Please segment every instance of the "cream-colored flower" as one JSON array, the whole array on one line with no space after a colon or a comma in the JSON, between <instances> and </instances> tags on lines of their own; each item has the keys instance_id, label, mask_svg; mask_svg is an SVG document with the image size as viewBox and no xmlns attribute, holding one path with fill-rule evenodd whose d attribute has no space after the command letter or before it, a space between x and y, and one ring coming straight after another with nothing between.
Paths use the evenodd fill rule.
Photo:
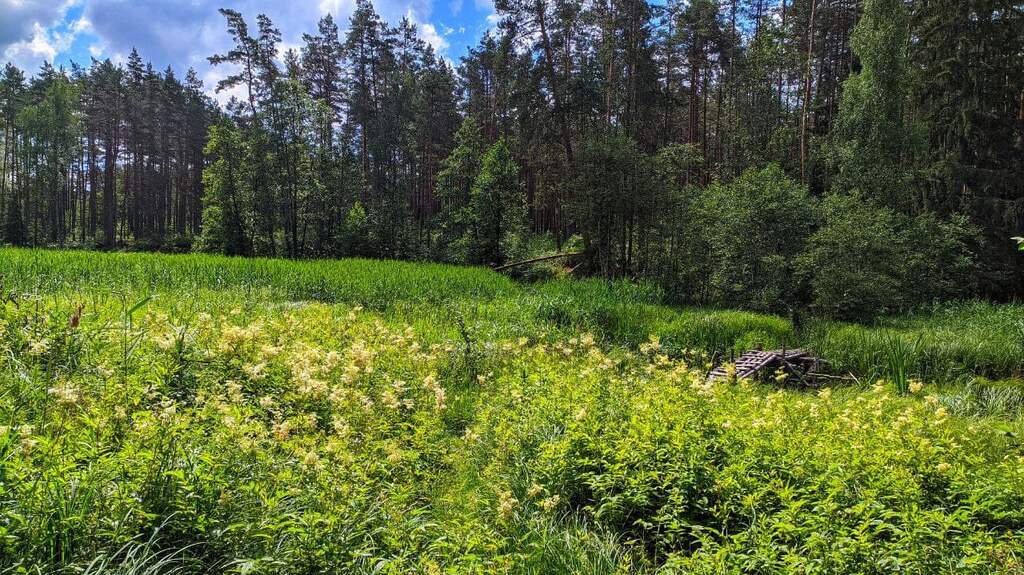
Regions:
<instances>
[{"instance_id":1,"label":"cream-colored flower","mask_svg":"<svg viewBox=\"0 0 1024 575\"><path fill-rule=\"evenodd\" d=\"M540 503L541 508L549 512L556 508L560 502L560 498L558 494L556 494L544 499Z\"/></svg>"},{"instance_id":2,"label":"cream-colored flower","mask_svg":"<svg viewBox=\"0 0 1024 575\"><path fill-rule=\"evenodd\" d=\"M59 404L69 406L76 404L80 399L81 395L78 389L70 383L64 382L48 389L48 393L54 397Z\"/></svg>"},{"instance_id":3,"label":"cream-colored flower","mask_svg":"<svg viewBox=\"0 0 1024 575\"><path fill-rule=\"evenodd\" d=\"M44 338L31 340L28 345L28 353L31 355L41 355L47 352L50 347L49 341Z\"/></svg>"},{"instance_id":4,"label":"cream-colored flower","mask_svg":"<svg viewBox=\"0 0 1024 575\"><path fill-rule=\"evenodd\" d=\"M519 502L509 491L500 491L498 494L498 510L499 514L504 520L511 516Z\"/></svg>"}]
</instances>

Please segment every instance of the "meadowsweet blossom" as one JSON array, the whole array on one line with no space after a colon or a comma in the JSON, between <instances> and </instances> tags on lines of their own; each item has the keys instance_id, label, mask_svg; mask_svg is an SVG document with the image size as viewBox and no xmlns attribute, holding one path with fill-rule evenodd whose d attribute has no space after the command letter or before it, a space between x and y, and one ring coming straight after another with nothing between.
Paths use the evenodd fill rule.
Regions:
<instances>
[{"instance_id":1,"label":"meadowsweet blossom","mask_svg":"<svg viewBox=\"0 0 1024 575\"><path fill-rule=\"evenodd\" d=\"M28 354L37 356L45 354L50 348L50 344L48 340L44 338L36 339L29 341L28 348Z\"/></svg>"},{"instance_id":2,"label":"meadowsweet blossom","mask_svg":"<svg viewBox=\"0 0 1024 575\"><path fill-rule=\"evenodd\" d=\"M546 511L549 512L555 509L558 505L560 501L560 498L558 494L556 494L544 499L540 503L541 508Z\"/></svg>"},{"instance_id":3,"label":"meadowsweet blossom","mask_svg":"<svg viewBox=\"0 0 1024 575\"><path fill-rule=\"evenodd\" d=\"M287 440L292 430L292 424L287 420L282 420L284 421L275 422L272 427L272 434L277 441L282 442Z\"/></svg>"},{"instance_id":4,"label":"meadowsweet blossom","mask_svg":"<svg viewBox=\"0 0 1024 575\"><path fill-rule=\"evenodd\" d=\"M509 491L498 491L497 508L499 515L504 519L508 519L515 510L519 502Z\"/></svg>"},{"instance_id":5,"label":"meadowsweet blossom","mask_svg":"<svg viewBox=\"0 0 1024 575\"><path fill-rule=\"evenodd\" d=\"M62 405L69 406L76 404L81 399L81 394L77 387L67 382L63 382L48 389L48 394L54 397L57 402Z\"/></svg>"},{"instance_id":6,"label":"meadowsweet blossom","mask_svg":"<svg viewBox=\"0 0 1024 575\"><path fill-rule=\"evenodd\" d=\"M435 402L435 409L442 410L446 407L445 401L446 397L446 393L443 387L439 383L436 376L434 374L430 374L423 379L424 386L428 392L433 395Z\"/></svg>"},{"instance_id":7,"label":"meadowsweet blossom","mask_svg":"<svg viewBox=\"0 0 1024 575\"><path fill-rule=\"evenodd\" d=\"M661 344L659 336L651 334L645 343L641 344L639 351L645 355L651 355L657 352L661 349Z\"/></svg>"}]
</instances>

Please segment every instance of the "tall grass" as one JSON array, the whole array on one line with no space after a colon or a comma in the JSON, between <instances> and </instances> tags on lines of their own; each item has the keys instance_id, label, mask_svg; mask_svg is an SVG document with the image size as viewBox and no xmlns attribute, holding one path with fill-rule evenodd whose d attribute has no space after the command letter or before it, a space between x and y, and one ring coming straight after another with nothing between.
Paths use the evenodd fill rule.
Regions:
<instances>
[{"instance_id":1,"label":"tall grass","mask_svg":"<svg viewBox=\"0 0 1024 575\"><path fill-rule=\"evenodd\" d=\"M897 393L905 396L910 390L910 380L911 370L915 364L915 360L922 341L922 335L912 340L893 333L886 333L882 335L885 347L885 357L888 368L887 374Z\"/></svg>"},{"instance_id":2,"label":"tall grass","mask_svg":"<svg viewBox=\"0 0 1024 575\"><path fill-rule=\"evenodd\" d=\"M435 264L351 259L332 261L292 261L256 258L244 259L207 255L130 254L0 248L0 293L27 292L85 299L111 293L130 294L138 300L151 293L184 294L204 290L233 295L240 303L255 300L285 302L301 300L353 303L388 313L445 337L460 330L455 317L470 317L482 337L529 337L552 330L565 333L588 332L610 344L636 346L656 334L670 353L696 350L720 357L752 348L807 347L829 362L833 371L870 378L895 376L902 386L902 372L930 381L966 381L975 375L997 378L1024 375L1024 305L998 305L980 302L944 305L915 314L885 319L873 326L816 320L800 335L786 318L740 311L669 307L663 304L661 291L652 284L601 280L554 280L524 285L486 269ZM895 337L914 344L911 357L903 357L907 349L892 349ZM902 358L894 365L893 353Z\"/></svg>"},{"instance_id":3,"label":"tall grass","mask_svg":"<svg viewBox=\"0 0 1024 575\"><path fill-rule=\"evenodd\" d=\"M974 302L963 304L951 304L917 314L886 319L874 326L843 324L820 321L813 324L807 336L807 345L831 362L834 370L853 373L867 377L887 377L892 370L891 351L901 356L912 350L911 357L905 357L907 371L926 381L966 381L975 375L997 378L1018 376L1024 373L1024 306L1016 304L1008 305ZM894 343L902 347L893 350ZM894 337L907 345L895 342Z\"/></svg>"},{"instance_id":4,"label":"tall grass","mask_svg":"<svg viewBox=\"0 0 1024 575\"><path fill-rule=\"evenodd\" d=\"M400 301L441 303L459 299L489 299L508 295L516 290L514 282L504 276L479 268L420 263L355 259L308 261L291 261L261 258L242 259L202 254L173 255L142 253L108 253L0 248L0 275L3 289L49 293L72 291L186 292L197 289L232 289L255 293L264 292L277 299L357 303L380 310Z\"/></svg>"}]
</instances>

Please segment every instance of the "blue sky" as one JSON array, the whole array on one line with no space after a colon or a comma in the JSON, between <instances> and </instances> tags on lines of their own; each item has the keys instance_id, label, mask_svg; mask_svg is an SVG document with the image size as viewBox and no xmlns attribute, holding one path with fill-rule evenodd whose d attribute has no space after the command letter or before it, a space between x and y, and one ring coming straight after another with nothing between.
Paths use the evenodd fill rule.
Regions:
<instances>
[{"instance_id":1,"label":"blue sky","mask_svg":"<svg viewBox=\"0 0 1024 575\"><path fill-rule=\"evenodd\" d=\"M169 65L179 74L194 66L209 90L228 71L210 68L206 62L207 56L225 49L230 41L218 8L229 7L240 11L253 23L258 12L269 15L283 34L284 48L300 46L302 33L315 31L317 21L323 14L331 13L344 31L356 0L158 0L142 1L120 0L0 0L0 63L11 61L32 75L45 60L66 66L72 60L88 66L91 56L122 61L134 46L160 70ZM418 24L421 37L430 42L441 55L456 63L493 22L493 0L375 0L374 5L384 18L394 24L404 15Z\"/></svg>"}]
</instances>

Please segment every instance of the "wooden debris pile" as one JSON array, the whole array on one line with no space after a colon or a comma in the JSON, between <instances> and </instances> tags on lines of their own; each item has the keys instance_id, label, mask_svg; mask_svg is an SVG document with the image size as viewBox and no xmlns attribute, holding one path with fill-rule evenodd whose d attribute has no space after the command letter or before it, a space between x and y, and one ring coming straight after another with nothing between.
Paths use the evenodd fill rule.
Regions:
<instances>
[{"instance_id":1,"label":"wooden debris pile","mask_svg":"<svg viewBox=\"0 0 1024 575\"><path fill-rule=\"evenodd\" d=\"M823 362L803 349L781 349L772 351L753 350L747 351L733 362L723 363L708 373L708 380L749 379L763 381L769 380L781 384L809 386L816 386L824 375L817 372Z\"/></svg>"}]
</instances>

